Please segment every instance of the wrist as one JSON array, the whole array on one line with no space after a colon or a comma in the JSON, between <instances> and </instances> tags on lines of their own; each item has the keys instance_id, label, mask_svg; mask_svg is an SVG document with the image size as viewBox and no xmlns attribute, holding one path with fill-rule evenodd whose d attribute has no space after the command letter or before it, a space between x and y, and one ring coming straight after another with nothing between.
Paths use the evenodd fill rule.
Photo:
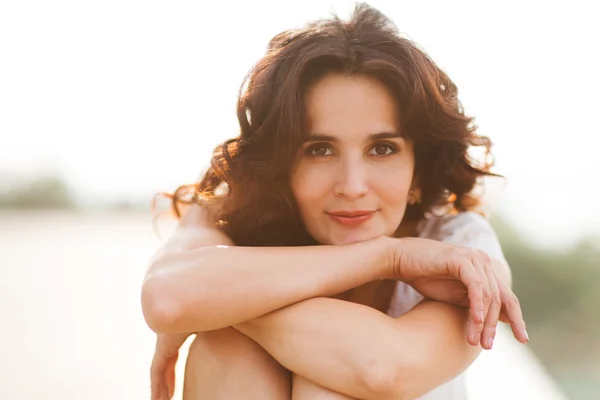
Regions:
<instances>
[{"instance_id":1,"label":"wrist","mask_svg":"<svg viewBox=\"0 0 600 400\"><path fill-rule=\"evenodd\" d=\"M374 247L376 254L375 261L372 266L374 275L374 280L395 279L395 270L397 262L397 258L399 243L399 239L386 236L381 236L370 241Z\"/></svg>"}]
</instances>

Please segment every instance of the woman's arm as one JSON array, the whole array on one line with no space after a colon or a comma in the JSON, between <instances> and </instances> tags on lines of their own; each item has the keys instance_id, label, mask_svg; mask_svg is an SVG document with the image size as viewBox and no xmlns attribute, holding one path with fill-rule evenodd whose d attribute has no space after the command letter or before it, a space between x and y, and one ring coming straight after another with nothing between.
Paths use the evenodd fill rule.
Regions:
<instances>
[{"instance_id":1,"label":"woman's arm","mask_svg":"<svg viewBox=\"0 0 600 400\"><path fill-rule=\"evenodd\" d=\"M148 325L158 333L196 332L222 328L255 318L299 301L315 297L330 296L378 279L400 279L412 285L435 287L432 298L469 307L474 328L469 331L468 339L471 344L486 343L492 330L488 328L483 336L484 325L489 328L495 326L501 306L507 306L507 316L518 339L524 341L526 336L520 308L514 295L506 285L497 285L487 256L483 252L426 239L395 239L382 237L359 243L336 246L285 247L233 247L229 238L206 222L205 210L194 205L185 215L175 235L153 258L142 287L142 308ZM466 305L453 299L453 291L457 287L465 292ZM483 294L494 293L493 298Z\"/></svg>"},{"instance_id":2,"label":"woman's arm","mask_svg":"<svg viewBox=\"0 0 600 400\"><path fill-rule=\"evenodd\" d=\"M272 311L308 298L333 295L383 277L386 273L387 250L390 241L376 239L351 245L272 248L250 247L234 247L230 239L216 229L201 222L207 220L206 210L194 204L185 214L177 231L152 259L142 289L142 305L145 318L150 328L157 332L194 332L218 329L258 317Z\"/></svg>"},{"instance_id":3,"label":"woman's arm","mask_svg":"<svg viewBox=\"0 0 600 400\"><path fill-rule=\"evenodd\" d=\"M256 341L286 368L319 385L354 398L367 399L414 399L430 391L461 373L475 360L481 348L472 346L465 340L465 329L468 318L468 311L447 304L425 301L398 319L393 319L369 307L328 298L316 298L301 302L250 321L233 326Z\"/></svg>"}]
</instances>

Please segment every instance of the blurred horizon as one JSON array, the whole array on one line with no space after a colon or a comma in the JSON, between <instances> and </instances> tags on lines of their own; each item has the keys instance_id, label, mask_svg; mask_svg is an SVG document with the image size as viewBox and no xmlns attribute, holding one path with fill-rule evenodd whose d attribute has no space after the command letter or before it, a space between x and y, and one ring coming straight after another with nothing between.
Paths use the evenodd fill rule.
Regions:
<instances>
[{"instance_id":1,"label":"blurred horizon","mask_svg":"<svg viewBox=\"0 0 600 400\"><path fill-rule=\"evenodd\" d=\"M124 210L140 212L147 212L150 219L154 214L150 211L154 196L162 192L173 192L177 187L158 189L151 191L137 191L135 195L121 191L103 196L92 196L88 193L79 191L56 169L49 169L42 173L16 174L12 172L0 170L0 211L50 210L57 209L90 212L96 210ZM498 177L490 186L490 180L486 178L485 184L487 192L483 195L484 209L491 218L509 225L514 231L519 233L522 240L527 241L530 246L567 251L584 243L588 243L600 250L600 227L595 226L591 230L575 232L563 232L559 235L544 237L529 237L530 230L524 228L523 224L510 212L506 209L504 204L494 204L494 196L498 196ZM167 200L160 200L156 204L159 211L166 211L170 206Z\"/></svg>"}]
</instances>

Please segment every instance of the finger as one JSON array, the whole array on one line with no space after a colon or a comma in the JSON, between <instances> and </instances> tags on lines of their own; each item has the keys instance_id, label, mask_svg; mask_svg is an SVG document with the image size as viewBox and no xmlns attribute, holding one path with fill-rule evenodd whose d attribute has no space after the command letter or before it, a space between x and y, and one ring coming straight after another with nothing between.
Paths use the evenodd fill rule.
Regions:
<instances>
[{"instance_id":1,"label":"finger","mask_svg":"<svg viewBox=\"0 0 600 400\"><path fill-rule=\"evenodd\" d=\"M164 383L164 379L162 371L164 371L164 363L160 361L155 358L152 362L151 369L151 377L150 375L151 383L151 400L161 400L165 394Z\"/></svg>"},{"instance_id":2,"label":"finger","mask_svg":"<svg viewBox=\"0 0 600 400\"><path fill-rule=\"evenodd\" d=\"M510 321L508 319L506 312L502 307L501 310L499 317L499 320L505 323L509 323Z\"/></svg>"},{"instance_id":3,"label":"finger","mask_svg":"<svg viewBox=\"0 0 600 400\"><path fill-rule=\"evenodd\" d=\"M489 310L485 321L480 343L484 349L491 350L496 332L497 324L501 309L501 302L499 288L493 272L491 264L487 258L481 261L485 266L485 271L488 278L489 285L491 292L492 298Z\"/></svg>"},{"instance_id":4,"label":"finger","mask_svg":"<svg viewBox=\"0 0 600 400\"><path fill-rule=\"evenodd\" d=\"M484 265L479 257L476 256L476 253L472 253L471 257L471 261L481 281L483 297L482 296L483 304L483 312L484 316L481 322L474 321L471 332L470 343L476 346L480 344L481 342L485 321L489 312L490 306L492 301L492 297L489 279L486 273Z\"/></svg>"},{"instance_id":5,"label":"finger","mask_svg":"<svg viewBox=\"0 0 600 400\"><path fill-rule=\"evenodd\" d=\"M154 363L154 361L151 370L150 378L151 384L151 400L159 400L160 398L161 393L159 383L160 379L157 379L156 369Z\"/></svg>"},{"instance_id":6,"label":"finger","mask_svg":"<svg viewBox=\"0 0 600 400\"><path fill-rule=\"evenodd\" d=\"M505 283L498 279L498 285L503 308L514 335L516 339L523 343L527 343L529 339L519 302L517 298L509 287Z\"/></svg>"},{"instance_id":7,"label":"finger","mask_svg":"<svg viewBox=\"0 0 600 400\"><path fill-rule=\"evenodd\" d=\"M172 399L174 392L174 382L171 382L170 377L166 380L165 390L167 398L168 399Z\"/></svg>"},{"instance_id":8,"label":"finger","mask_svg":"<svg viewBox=\"0 0 600 400\"><path fill-rule=\"evenodd\" d=\"M151 395L151 399L154 400L162 400L168 398L166 397L168 393L166 386L162 380L158 380L160 381L157 381L152 384Z\"/></svg>"},{"instance_id":9,"label":"finger","mask_svg":"<svg viewBox=\"0 0 600 400\"><path fill-rule=\"evenodd\" d=\"M461 258L451 263L454 267L454 274L467 288L469 301L470 315L471 317L468 325L467 334L467 339L470 344L474 346L479 344L476 335L478 325L483 324L484 320L483 283L481 278L470 260L466 258Z\"/></svg>"},{"instance_id":10,"label":"finger","mask_svg":"<svg viewBox=\"0 0 600 400\"><path fill-rule=\"evenodd\" d=\"M161 381L154 381L151 386L151 400L161 400L164 398L165 394L165 389L163 384L161 384Z\"/></svg>"},{"instance_id":11,"label":"finger","mask_svg":"<svg viewBox=\"0 0 600 400\"><path fill-rule=\"evenodd\" d=\"M167 367L166 376L166 380L168 396L168 400L172 398L175 390L176 370L175 370L178 357L176 354L169 362Z\"/></svg>"}]
</instances>

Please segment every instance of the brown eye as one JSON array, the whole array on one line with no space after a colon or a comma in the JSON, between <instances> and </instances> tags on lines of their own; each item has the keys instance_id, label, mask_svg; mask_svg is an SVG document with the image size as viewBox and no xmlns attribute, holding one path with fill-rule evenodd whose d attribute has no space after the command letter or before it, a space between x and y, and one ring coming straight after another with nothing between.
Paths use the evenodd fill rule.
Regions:
<instances>
[{"instance_id":1,"label":"brown eye","mask_svg":"<svg viewBox=\"0 0 600 400\"><path fill-rule=\"evenodd\" d=\"M323 145L322 147L317 147L313 149L313 154L319 156L321 156L326 155L327 151L327 147L326 149Z\"/></svg>"},{"instance_id":2,"label":"brown eye","mask_svg":"<svg viewBox=\"0 0 600 400\"><path fill-rule=\"evenodd\" d=\"M308 147L305 152L307 155L316 157L327 156L332 154L332 150L331 150L330 146L324 143L319 143L321 144L315 144L311 146Z\"/></svg>"},{"instance_id":3,"label":"brown eye","mask_svg":"<svg viewBox=\"0 0 600 400\"><path fill-rule=\"evenodd\" d=\"M389 150L389 146L385 145L377 145L375 148L375 152L379 155L383 155L387 154L388 150Z\"/></svg>"},{"instance_id":4,"label":"brown eye","mask_svg":"<svg viewBox=\"0 0 600 400\"><path fill-rule=\"evenodd\" d=\"M370 153L377 156L386 156L397 153L398 151L396 147L390 144L386 143L378 143L373 146L371 151Z\"/></svg>"}]
</instances>

